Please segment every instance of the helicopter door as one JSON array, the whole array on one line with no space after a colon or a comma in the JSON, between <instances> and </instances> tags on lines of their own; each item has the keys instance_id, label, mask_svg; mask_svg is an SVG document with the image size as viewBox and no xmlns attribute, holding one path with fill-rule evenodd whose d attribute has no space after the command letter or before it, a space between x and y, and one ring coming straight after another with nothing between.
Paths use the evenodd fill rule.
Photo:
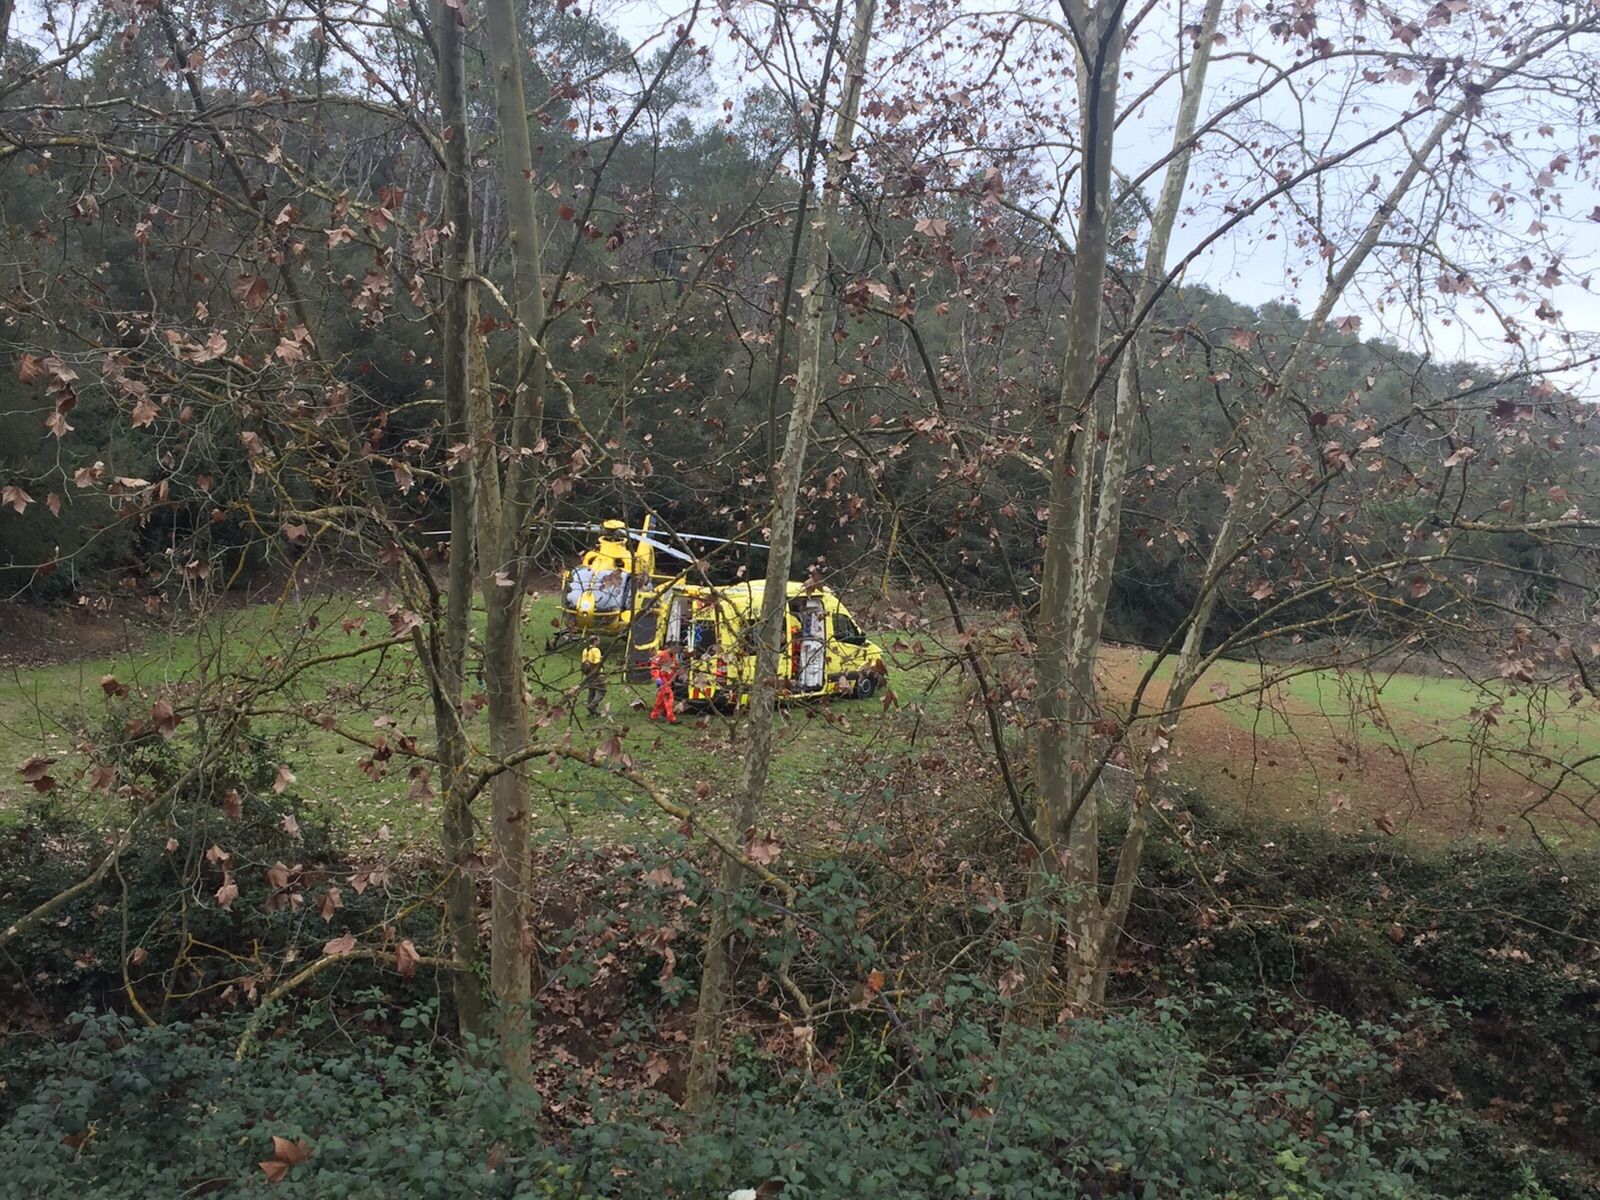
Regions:
<instances>
[{"instance_id":1,"label":"helicopter door","mask_svg":"<svg viewBox=\"0 0 1600 1200\"><path fill-rule=\"evenodd\" d=\"M825 669L826 647L823 607L820 600L812 599L801 602L797 614L800 621L800 643L799 670L795 688L802 692L822 691L826 675Z\"/></svg>"},{"instance_id":2,"label":"helicopter door","mask_svg":"<svg viewBox=\"0 0 1600 1200\"><path fill-rule=\"evenodd\" d=\"M678 645L683 643L688 622L688 598L670 592L667 608L668 616L664 645Z\"/></svg>"},{"instance_id":3,"label":"helicopter door","mask_svg":"<svg viewBox=\"0 0 1600 1200\"><path fill-rule=\"evenodd\" d=\"M629 629L630 651L628 660L627 677L630 681L638 682L646 680L650 677L650 661L656 649L659 626L659 612L657 598L652 595L646 595L638 606Z\"/></svg>"}]
</instances>

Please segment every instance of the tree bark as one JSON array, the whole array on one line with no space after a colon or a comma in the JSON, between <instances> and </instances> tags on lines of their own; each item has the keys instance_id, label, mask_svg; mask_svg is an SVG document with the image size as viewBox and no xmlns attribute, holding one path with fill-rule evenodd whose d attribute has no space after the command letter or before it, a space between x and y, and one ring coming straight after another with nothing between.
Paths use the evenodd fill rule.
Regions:
<instances>
[{"instance_id":1,"label":"tree bark","mask_svg":"<svg viewBox=\"0 0 1600 1200\"><path fill-rule=\"evenodd\" d=\"M1085 959L1094 954L1088 935L1098 914L1098 827L1094 804L1074 804L1074 776L1084 771L1088 743L1086 721L1092 675L1068 657L1075 626L1086 616L1074 606L1073 579L1079 548L1087 545L1091 475L1096 440L1093 387L1097 372L1102 313L1102 288L1108 255L1112 156L1122 34L1119 4L1102 2L1090 10L1080 3L1067 5L1078 45L1083 160L1067 346L1058 408L1035 652L1037 694L1036 819L1037 851L1030 866L1022 935L1024 984L1017 1010L1023 1016L1042 1017L1049 1001L1044 992L1062 923L1070 942Z\"/></svg>"},{"instance_id":2,"label":"tree bark","mask_svg":"<svg viewBox=\"0 0 1600 1200\"><path fill-rule=\"evenodd\" d=\"M739 782L739 804L734 833L737 839L756 824L769 770L777 699L778 662L787 613L787 587L791 566L799 493L813 418L821 397L821 351L824 335L823 293L826 283L830 233L835 224L852 146L877 0L857 0L854 25L845 59L846 76L825 171L824 188L810 231L798 332L795 391L782 455L772 473L773 502L767 575L758 628L755 678L750 692L745 747ZM729 906L746 878L741 863L725 860L707 942L685 1098L688 1110L702 1113L714 1097L722 1020L728 987Z\"/></svg>"},{"instance_id":3,"label":"tree bark","mask_svg":"<svg viewBox=\"0 0 1600 1200\"><path fill-rule=\"evenodd\" d=\"M1085 521L1078 526L1080 566L1073 579L1073 610L1077 615L1071 628L1068 655L1074 685L1092 705L1095 670L1120 536L1124 478L1130 457L1138 399L1137 372L1139 337L1136 329L1122 351L1113 408L1105 430L1106 440L1099 467L1092 536ZM1208 0L1195 42L1194 55L1186 73L1170 158L1152 220L1139 286L1131 312L1146 311L1162 283L1170 241L1186 185L1199 109L1221 10L1221 0ZM1106 904L1084 930L1092 951L1083 955L1074 947L1068 959L1069 993L1077 1003L1098 1006L1104 999L1105 984L1131 898L1148 824L1147 758L1134 747L1136 783L1129 828L1121 846L1115 877ZM1088 746L1082 721L1077 726L1087 762ZM1083 802L1082 809L1092 809L1092 799Z\"/></svg>"},{"instance_id":4,"label":"tree bark","mask_svg":"<svg viewBox=\"0 0 1600 1200\"><path fill-rule=\"evenodd\" d=\"M489 390L489 374L480 339L474 337L474 467L478 484L478 575L486 615L484 669L491 756L504 762L526 746L528 729L523 683L522 610L524 549L529 536L539 469L544 390L548 365L537 341L544 319L542 243L534 199L535 178L522 69L522 49L513 0L487 0L482 11L494 81L499 132L502 189L506 199L514 280L512 302L520 334L504 468ZM528 1072L532 939L527 917L529 790L525 765L498 773L491 786L492 889L490 951L491 986L499 1011L499 1032L508 1065L520 1076Z\"/></svg>"},{"instance_id":5,"label":"tree bark","mask_svg":"<svg viewBox=\"0 0 1600 1200\"><path fill-rule=\"evenodd\" d=\"M445 886L445 920L455 965L453 996L461 1036L481 1036L486 1032L481 990L474 968L479 956L474 877L469 869L476 855L467 766L468 748L461 716L473 588L474 491L472 463L458 457L448 471L450 501L450 555L442 633L435 637L432 692L443 801L442 847L452 874ZM440 0L431 5L438 65L439 100L444 131L445 216L453 231L446 248L443 334L440 361L445 402L445 443L453 446L468 438L467 410L471 386L469 365L473 310L474 238L462 29L454 10Z\"/></svg>"},{"instance_id":6,"label":"tree bark","mask_svg":"<svg viewBox=\"0 0 1600 1200\"><path fill-rule=\"evenodd\" d=\"M519 329L517 375L512 391L512 443L516 450L530 450L536 445L542 423L545 382L548 365L542 347L537 342L545 324L543 241L537 218L535 195L536 178L527 117L527 103L522 71L523 50L513 0L486 0L484 11L493 71L501 154L501 177L508 213L508 231L513 270L512 302ZM527 537L526 522L531 512L539 455L514 453L507 466L509 518L519 523L501 531L507 551Z\"/></svg>"},{"instance_id":7,"label":"tree bark","mask_svg":"<svg viewBox=\"0 0 1600 1200\"><path fill-rule=\"evenodd\" d=\"M498 464L499 440L493 410L490 379L481 336L472 335L469 344L471 386L468 413L474 486L478 588L486 610L483 670L491 758L507 760L526 744L526 715L523 707L518 582L515 559L505 553L504 529L510 507L505 501ZM531 962L526 911L528 872L526 768L520 765L496 774L490 786L491 900L490 923L490 985L498 1009L496 1029L508 1067L523 1074L528 1070L528 1010L531 999Z\"/></svg>"}]
</instances>

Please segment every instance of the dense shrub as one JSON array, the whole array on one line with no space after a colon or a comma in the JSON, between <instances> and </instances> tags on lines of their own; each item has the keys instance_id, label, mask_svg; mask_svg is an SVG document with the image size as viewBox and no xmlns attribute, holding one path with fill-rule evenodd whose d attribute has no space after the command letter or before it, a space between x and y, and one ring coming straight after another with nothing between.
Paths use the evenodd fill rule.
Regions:
<instances>
[{"instance_id":1,"label":"dense shrub","mask_svg":"<svg viewBox=\"0 0 1600 1200\"><path fill-rule=\"evenodd\" d=\"M1412 1095L1448 1098L1470 1115L1456 1158L1450 1194L1499 1200L1530 1184L1564 1200L1600 1199L1600 1033L1600 958L1590 937L1600 923L1600 866L1591 855L1571 854L1560 864L1530 847L1489 843L1430 853L1411 851L1391 837L1335 835L1286 826L1243 826L1190 797L1185 831L1152 839L1131 943L1141 961L1123 975L1124 996L1193 995L1220 986L1251 997L1288 1027L1312 1011L1336 1012L1353 1021L1382 1021L1414 1004L1436 1005L1449 1017L1443 1029L1416 1045L1397 1084ZM1213 1014L1210 1037L1241 1065L1271 1060L1256 1044L1257 1028Z\"/></svg>"},{"instance_id":2,"label":"dense shrub","mask_svg":"<svg viewBox=\"0 0 1600 1200\"><path fill-rule=\"evenodd\" d=\"M538 1101L495 1071L467 1066L436 1038L431 1008L406 1015L409 1042L369 1035L352 1041L310 1028L269 1042L242 1063L233 1059L234 1020L148 1028L111 1016L80 1017L71 1040L13 1048L0 1150L0 1193L84 1198L271 1191L268 1164L299 1154L274 1150L274 1136L309 1151L283 1173L282 1195L300 1197L722 1197L734 1189L781 1185L784 1197L848 1200L971 1197L1050 1200L1091 1196L1373 1199L1425 1196L1427 1170L1448 1153L1449 1129L1436 1105L1370 1106L1368 1092L1391 1068L1400 1033L1324 1021L1270 1072L1249 1076L1214 1072L1186 1032L1183 1010L1171 1005L1156 1014L1010 1034L998 1045L984 1025L954 1018L931 1022L915 1057L917 1069L885 1087L846 1090L819 1080L746 1070L720 1110L699 1128L687 1129L658 1095L591 1091L572 1099L595 1119L566 1127L541 1121ZM926 997L924 1007L946 1009L943 998Z\"/></svg>"},{"instance_id":3,"label":"dense shrub","mask_svg":"<svg viewBox=\"0 0 1600 1200\"><path fill-rule=\"evenodd\" d=\"M195 750L148 731L140 736L103 739L105 759L116 767L124 794L70 807L52 795L42 796L0 830L0 924L9 923L86 878L106 852L111 837L143 806L143 820L127 849L100 882L13 940L0 961L0 996L28 997L55 1018L80 1007L127 1003L126 963L132 988L158 1016L179 1017L245 998L273 973L275 963L314 955L324 942L344 931L374 928L396 905L381 887L353 889L346 854L288 792L274 791L280 748L247 733L241 734L201 772L191 772ZM225 903L224 884L237 890Z\"/></svg>"},{"instance_id":4,"label":"dense shrub","mask_svg":"<svg viewBox=\"0 0 1600 1200\"><path fill-rule=\"evenodd\" d=\"M897 969L896 1013L870 1005L818 1023L813 1059L758 1001L748 1010L719 1111L691 1128L660 1091L673 1089L708 882L676 840L662 857L614 848L541 852L539 924L541 1103L494 1071L464 1065L429 981L359 963L297 991L294 1009L274 1008L257 1053L234 1062L243 1016L213 1014L240 965L226 954L194 957L179 988L163 974L190 940L279 963L345 928L377 926L400 905L373 888L324 921L313 901L352 865L271 782L276 748L246 738L207 780L176 792L105 885L15 943L6 965L20 990L66 1005L125 1006L121 968L129 944L149 948L142 994L186 993L157 1028L105 1014L78 1019L60 1040L13 1041L0 1052L0 1196L239 1194L270 1189L262 1162L278 1162L284 1196L712 1197L781 1180L784 1197L1450 1197L1596 1200L1596 958L1585 931L1600 923L1589 867L1493 846L1422 857L1392 841L1233 825L1196 802L1153 842L1111 1018L1040 1032L1006 1028L996 988L1015 905L997 904L990 888L866 831L853 851L798 871L797 934L751 893L740 907L742 988L764 997L780 961L816 996L837 995L875 963L952 962L952 947L988 941L989 962L966 975ZM0 837L0 920L81 876L101 844L93 829L48 804ZM164 741L124 747L122 777L157 785L179 777ZM293 862L305 902L275 905L264 867ZM220 870L202 851L225 844L241 896L228 908L215 903ZM273 1136L310 1144L304 1163L274 1159ZM949 863L985 860L982 844L944 847ZM241 808L225 812L221 785L238 786Z\"/></svg>"}]
</instances>

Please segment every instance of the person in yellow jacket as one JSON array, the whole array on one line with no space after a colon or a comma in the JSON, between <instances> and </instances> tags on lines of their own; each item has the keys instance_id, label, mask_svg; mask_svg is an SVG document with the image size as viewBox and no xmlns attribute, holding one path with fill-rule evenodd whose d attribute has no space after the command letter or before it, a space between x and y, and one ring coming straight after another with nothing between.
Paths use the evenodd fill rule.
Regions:
<instances>
[{"instance_id":1,"label":"person in yellow jacket","mask_svg":"<svg viewBox=\"0 0 1600 1200\"><path fill-rule=\"evenodd\" d=\"M599 716L600 705L604 698L606 687L603 664L603 656L598 636L591 636L582 652L581 659L582 679L587 688L587 710L591 717Z\"/></svg>"}]
</instances>

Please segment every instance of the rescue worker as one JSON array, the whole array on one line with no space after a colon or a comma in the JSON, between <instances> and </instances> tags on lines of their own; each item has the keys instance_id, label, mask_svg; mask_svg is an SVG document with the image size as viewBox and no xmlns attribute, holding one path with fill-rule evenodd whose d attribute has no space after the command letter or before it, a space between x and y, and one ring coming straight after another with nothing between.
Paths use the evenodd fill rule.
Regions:
<instances>
[{"instance_id":1,"label":"rescue worker","mask_svg":"<svg viewBox=\"0 0 1600 1200\"><path fill-rule=\"evenodd\" d=\"M674 686L679 668L679 660L672 646L665 646L654 655L651 661L652 677L655 681L658 689L654 706L648 718L652 721L664 715L668 723L676 725Z\"/></svg>"},{"instance_id":2,"label":"rescue worker","mask_svg":"<svg viewBox=\"0 0 1600 1200\"><path fill-rule=\"evenodd\" d=\"M695 653L690 656L688 666L689 700L702 700L711 699L718 681L716 670L720 651L711 631L702 631L702 644Z\"/></svg>"},{"instance_id":3,"label":"rescue worker","mask_svg":"<svg viewBox=\"0 0 1600 1200\"><path fill-rule=\"evenodd\" d=\"M592 717L598 717L600 713L600 705L604 698L607 686L604 674L602 650L598 636L590 636L581 656L582 679L587 689L587 712Z\"/></svg>"},{"instance_id":4,"label":"rescue worker","mask_svg":"<svg viewBox=\"0 0 1600 1200\"><path fill-rule=\"evenodd\" d=\"M803 636L800 621L791 614L787 617L786 622L790 640L791 669L790 678L791 682L800 680L802 666L802 646Z\"/></svg>"}]
</instances>

